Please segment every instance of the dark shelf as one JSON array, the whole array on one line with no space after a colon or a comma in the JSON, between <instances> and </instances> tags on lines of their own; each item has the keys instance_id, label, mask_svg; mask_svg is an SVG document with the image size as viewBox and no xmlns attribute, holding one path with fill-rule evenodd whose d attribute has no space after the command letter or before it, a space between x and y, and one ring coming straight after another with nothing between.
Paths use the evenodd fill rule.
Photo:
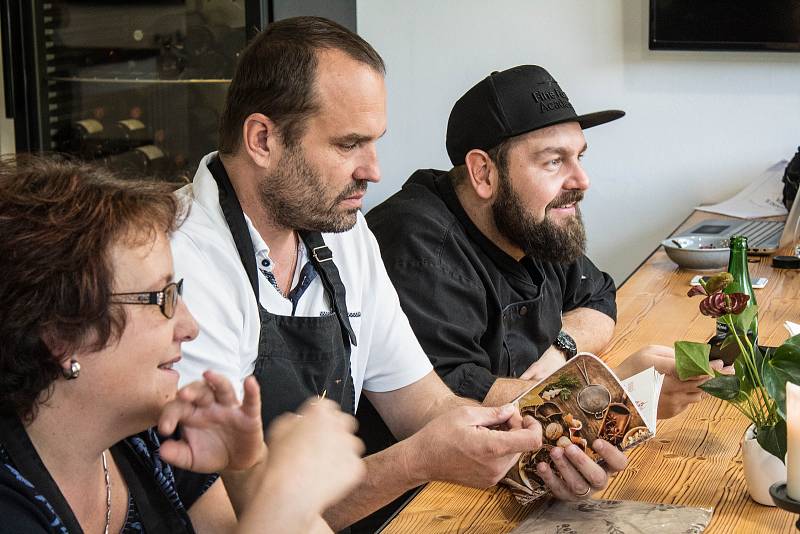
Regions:
<instances>
[{"instance_id":1,"label":"dark shelf","mask_svg":"<svg viewBox=\"0 0 800 534\"><path fill-rule=\"evenodd\" d=\"M231 79L219 78L221 79L166 79L144 78L122 78L76 77L52 76L48 80L75 83L104 83L141 84L167 84L171 85L208 84L227 84L231 82Z\"/></svg>"}]
</instances>

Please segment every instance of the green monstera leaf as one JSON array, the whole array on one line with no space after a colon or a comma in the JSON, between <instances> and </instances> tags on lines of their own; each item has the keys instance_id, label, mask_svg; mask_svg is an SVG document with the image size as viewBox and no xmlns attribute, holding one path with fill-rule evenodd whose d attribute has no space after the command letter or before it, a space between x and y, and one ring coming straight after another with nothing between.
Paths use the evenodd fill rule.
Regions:
<instances>
[{"instance_id":1,"label":"green monstera leaf","mask_svg":"<svg viewBox=\"0 0 800 534\"><path fill-rule=\"evenodd\" d=\"M787 426L785 420L781 419L776 425L759 427L756 430L756 437L759 444L766 451L775 456L783 462L785 461L787 446Z\"/></svg>"},{"instance_id":2,"label":"green monstera leaf","mask_svg":"<svg viewBox=\"0 0 800 534\"><path fill-rule=\"evenodd\" d=\"M792 354L796 355L800 353L800 334L794 336L789 338L780 346L775 349L775 356L779 356L784 357L788 356Z\"/></svg>"},{"instance_id":3,"label":"green monstera leaf","mask_svg":"<svg viewBox=\"0 0 800 534\"><path fill-rule=\"evenodd\" d=\"M738 376L724 375L718 375L699 386L699 388L713 396L720 399L733 402L745 400L745 394L742 390Z\"/></svg>"},{"instance_id":4,"label":"green monstera leaf","mask_svg":"<svg viewBox=\"0 0 800 534\"><path fill-rule=\"evenodd\" d=\"M786 381L800 385L800 335L796 335L786 341L764 360L761 367L765 387L770 396L776 401L779 413L784 419L786 415Z\"/></svg>"},{"instance_id":5,"label":"green monstera leaf","mask_svg":"<svg viewBox=\"0 0 800 534\"><path fill-rule=\"evenodd\" d=\"M679 378L682 380L698 376L707 375L713 377L715 374L709 364L710 345L703 343L684 341L677 341L674 345L675 350L676 368Z\"/></svg>"}]
</instances>

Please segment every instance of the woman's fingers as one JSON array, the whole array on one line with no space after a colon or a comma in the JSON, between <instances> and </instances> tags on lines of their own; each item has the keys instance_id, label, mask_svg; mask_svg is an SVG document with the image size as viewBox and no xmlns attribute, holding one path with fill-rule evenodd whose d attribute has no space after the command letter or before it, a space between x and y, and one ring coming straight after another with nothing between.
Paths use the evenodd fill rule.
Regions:
<instances>
[{"instance_id":1,"label":"woman's fingers","mask_svg":"<svg viewBox=\"0 0 800 534\"><path fill-rule=\"evenodd\" d=\"M215 393L206 381L196 381L178 390L177 397L178 400L204 407L209 406L215 402Z\"/></svg>"},{"instance_id":2,"label":"woman's fingers","mask_svg":"<svg viewBox=\"0 0 800 534\"><path fill-rule=\"evenodd\" d=\"M204 378L214 393L215 400L216 402L225 406L233 406L238 404L238 400L231 382L221 374L209 370L203 373Z\"/></svg>"},{"instance_id":3,"label":"woman's fingers","mask_svg":"<svg viewBox=\"0 0 800 534\"><path fill-rule=\"evenodd\" d=\"M192 403L177 400L169 402L163 409L158 424L158 432L165 436L172 435L175 431L179 422L188 418L194 413L196 406Z\"/></svg>"},{"instance_id":4,"label":"woman's fingers","mask_svg":"<svg viewBox=\"0 0 800 534\"><path fill-rule=\"evenodd\" d=\"M244 380L244 394L242 406L242 410L244 414L250 417L260 417L261 413L261 408L260 387L255 377L251 375Z\"/></svg>"}]
</instances>

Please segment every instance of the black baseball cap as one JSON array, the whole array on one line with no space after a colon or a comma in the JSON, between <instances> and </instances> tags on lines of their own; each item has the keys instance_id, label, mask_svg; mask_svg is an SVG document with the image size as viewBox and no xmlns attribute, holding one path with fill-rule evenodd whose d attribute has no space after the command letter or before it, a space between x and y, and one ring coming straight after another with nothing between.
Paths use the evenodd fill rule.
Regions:
<instances>
[{"instance_id":1,"label":"black baseball cap","mask_svg":"<svg viewBox=\"0 0 800 534\"><path fill-rule=\"evenodd\" d=\"M522 65L500 72L494 72L466 92L455 104L449 116L446 138L447 151L453 166L464 164L466 153L474 149L488 150L500 144L504 139L556 124L575 121L585 129L621 118L626 114L619 110L609 110L581 115L577 115L566 94L544 68L534 65Z\"/></svg>"}]
</instances>

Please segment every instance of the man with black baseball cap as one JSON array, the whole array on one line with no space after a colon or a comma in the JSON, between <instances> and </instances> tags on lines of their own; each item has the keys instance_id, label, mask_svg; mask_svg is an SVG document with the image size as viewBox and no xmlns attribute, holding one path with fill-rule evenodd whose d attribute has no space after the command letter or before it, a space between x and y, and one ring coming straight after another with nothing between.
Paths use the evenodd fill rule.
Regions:
<instances>
[{"instance_id":1,"label":"man with black baseball cap","mask_svg":"<svg viewBox=\"0 0 800 534\"><path fill-rule=\"evenodd\" d=\"M590 183L580 161L587 147L582 130L621 118L625 112L612 109L578 116L564 91L546 70L536 65L523 65L489 75L464 94L454 105L448 122L446 144L453 167L450 171L417 170L401 190L367 214L367 220L380 245L382 257L414 331L439 374L454 392L492 405L509 401L534 381L545 377L579 351L599 352L613 335L616 313L614 282L584 255L586 237L579 205ZM653 365L666 376L658 416L669 418L700 399L699 381L680 382L675 374L673 349L652 345L634 353L615 371L624 378Z\"/></svg>"},{"instance_id":2,"label":"man with black baseball cap","mask_svg":"<svg viewBox=\"0 0 800 534\"><path fill-rule=\"evenodd\" d=\"M455 103L449 118L446 143L448 154L454 166L464 165L467 154L474 149L489 150L496 147L506 139L551 126L568 122L576 122L584 129L603 124L623 117L625 113L619 110L610 110L581 115L577 115L566 94L544 68L534 65L523 65L500 72L494 72L473 87Z\"/></svg>"}]
</instances>

